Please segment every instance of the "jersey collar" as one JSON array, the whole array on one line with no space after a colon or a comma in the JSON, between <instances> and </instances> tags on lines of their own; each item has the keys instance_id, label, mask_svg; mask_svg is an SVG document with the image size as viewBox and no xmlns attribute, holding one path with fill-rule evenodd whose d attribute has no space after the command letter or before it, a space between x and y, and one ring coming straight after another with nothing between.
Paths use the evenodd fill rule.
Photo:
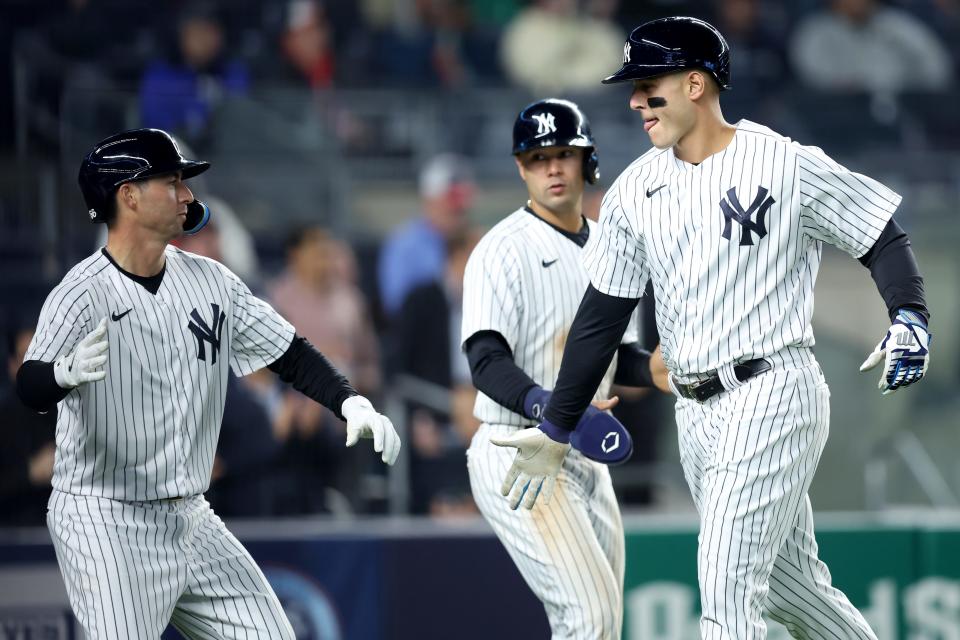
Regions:
<instances>
[{"instance_id":1,"label":"jersey collar","mask_svg":"<svg viewBox=\"0 0 960 640\"><path fill-rule=\"evenodd\" d=\"M560 228L539 216L529 206L525 205L523 209L530 214L542 222L548 225L559 233L573 242L583 249L589 237L589 226L585 218L581 214L582 226L579 232L574 233Z\"/></svg>"},{"instance_id":2,"label":"jersey collar","mask_svg":"<svg viewBox=\"0 0 960 640\"><path fill-rule=\"evenodd\" d=\"M119 265L104 247L101 250L102 254L113 264L120 273L148 290L151 294L156 295L162 282L166 266L166 260L159 273L148 277L136 275L125 270Z\"/></svg>"}]
</instances>

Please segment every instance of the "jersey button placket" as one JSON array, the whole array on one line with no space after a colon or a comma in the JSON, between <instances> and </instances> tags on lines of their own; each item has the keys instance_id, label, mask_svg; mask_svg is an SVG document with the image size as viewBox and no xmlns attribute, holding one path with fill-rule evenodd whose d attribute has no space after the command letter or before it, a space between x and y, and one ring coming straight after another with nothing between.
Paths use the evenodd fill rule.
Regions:
<instances>
[{"instance_id":1,"label":"jersey button placket","mask_svg":"<svg viewBox=\"0 0 960 640\"><path fill-rule=\"evenodd\" d=\"M177 344L176 336L180 335L179 319L176 307L165 302L160 298L160 303L164 308L167 324L167 331L163 337L164 348L168 353L171 371L185 373L186 368L184 360L187 352L182 345ZM174 448L176 458L175 485L179 493L186 484L185 472L187 451L185 438L182 431L184 423L184 417L181 403L184 399L171 397L172 406L175 422L179 427L173 432ZM172 380L171 394L177 394L178 390L177 385L184 381L182 377Z\"/></svg>"}]
</instances>

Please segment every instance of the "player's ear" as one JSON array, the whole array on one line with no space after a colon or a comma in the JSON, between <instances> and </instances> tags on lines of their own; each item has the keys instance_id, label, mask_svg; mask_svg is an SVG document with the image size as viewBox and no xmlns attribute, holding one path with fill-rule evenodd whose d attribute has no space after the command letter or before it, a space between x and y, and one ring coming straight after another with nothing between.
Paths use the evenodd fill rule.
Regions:
<instances>
[{"instance_id":1,"label":"player's ear","mask_svg":"<svg viewBox=\"0 0 960 640\"><path fill-rule=\"evenodd\" d=\"M698 100L706 91L706 83L707 81L703 72L694 69L687 74L686 86L688 98L691 100Z\"/></svg>"},{"instance_id":2,"label":"player's ear","mask_svg":"<svg viewBox=\"0 0 960 640\"><path fill-rule=\"evenodd\" d=\"M519 156L514 156L515 161L517 166L519 175L522 180L526 180L525 176L525 172L523 164Z\"/></svg>"},{"instance_id":3,"label":"player's ear","mask_svg":"<svg viewBox=\"0 0 960 640\"><path fill-rule=\"evenodd\" d=\"M117 192L117 197L119 202L124 204L129 208L136 208L137 199L139 194L137 189L133 183L128 182L120 185Z\"/></svg>"}]
</instances>

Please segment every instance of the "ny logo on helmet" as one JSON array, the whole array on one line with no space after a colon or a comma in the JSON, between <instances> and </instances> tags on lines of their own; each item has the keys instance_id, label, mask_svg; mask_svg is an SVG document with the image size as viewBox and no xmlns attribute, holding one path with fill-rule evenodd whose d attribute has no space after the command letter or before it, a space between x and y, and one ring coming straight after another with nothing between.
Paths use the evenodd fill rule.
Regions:
<instances>
[{"instance_id":1,"label":"ny logo on helmet","mask_svg":"<svg viewBox=\"0 0 960 640\"><path fill-rule=\"evenodd\" d=\"M623 64L629 63L630 61L631 49L631 45L629 41L624 44L623 55Z\"/></svg>"},{"instance_id":2,"label":"ny logo on helmet","mask_svg":"<svg viewBox=\"0 0 960 640\"><path fill-rule=\"evenodd\" d=\"M538 127L537 134L538 136L556 132L555 116L551 113L540 113L533 115L533 119L536 120Z\"/></svg>"}]
</instances>

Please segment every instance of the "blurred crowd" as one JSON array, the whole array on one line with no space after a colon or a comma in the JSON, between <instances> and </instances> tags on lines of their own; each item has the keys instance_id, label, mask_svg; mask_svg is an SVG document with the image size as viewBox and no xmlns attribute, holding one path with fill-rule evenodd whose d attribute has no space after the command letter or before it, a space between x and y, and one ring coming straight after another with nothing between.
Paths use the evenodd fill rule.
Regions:
<instances>
[{"instance_id":1,"label":"blurred crowd","mask_svg":"<svg viewBox=\"0 0 960 640\"><path fill-rule=\"evenodd\" d=\"M136 125L165 128L202 155L216 124L217 107L232 98L280 86L319 92L342 88L416 87L441 91L472 87L519 87L536 97L598 91L599 80L617 67L627 32L647 19L680 14L700 16L714 23L732 44L734 97L743 103L798 85L809 98L807 117L816 122L818 103L851 93L888 94L952 89L960 56L960 0L800 0L778 3L755 0L397 0L183 1L158 4L137 0L70 0L42 3L8 0L0 10L4 56L29 55L37 73L30 110L58 119L69 87L137 92ZM469 156L442 152L418 164L419 208L371 247L316 221L282 226L271 251L263 252L222 193L198 190L214 211L213 222L200 234L182 239L181 248L220 260L250 283L343 371L360 392L374 399L397 398L404 427L410 512L440 516L473 512L463 454L477 424L471 413L475 392L459 342L462 278L467 257L482 233L469 218L479 192ZM389 489L381 468L367 452L344 448L344 425L326 410L283 385L267 370L231 381L209 499L223 517L248 517L385 511ZM41 524L53 466L54 415L34 415L19 404L9 385L31 337L38 306L52 282L5 305L7 383L0 404L0 524ZM637 466L654 462L662 401L622 389L621 417L635 429ZM328 112L342 144L369 145L349 110ZM6 98L0 102L0 143L6 156L14 152L17 108ZM647 505L656 498L643 483L623 490L625 504ZM3 275L17 268L18 245L0 240ZM650 349L657 343L651 308L644 308L644 344ZM0 80L12 86L11 64L4 64ZM33 152L55 154L63 150L52 147ZM71 172L80 157L66 159Z\"/></svg>"}]
</instances>

